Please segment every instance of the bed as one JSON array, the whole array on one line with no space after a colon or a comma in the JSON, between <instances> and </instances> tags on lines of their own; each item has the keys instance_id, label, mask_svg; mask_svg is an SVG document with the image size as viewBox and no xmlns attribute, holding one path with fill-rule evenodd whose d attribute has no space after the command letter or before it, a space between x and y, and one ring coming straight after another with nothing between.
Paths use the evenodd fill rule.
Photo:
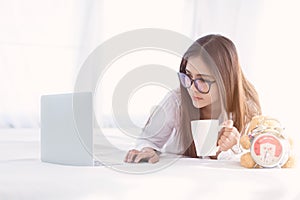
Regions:
<instances>
[{"instance_id":1,"label":"bed","mask_svg":"<svg viewBox=\"0 0 300 200\"><path fill-rule=\"evenodd\" d=\"M276 200L296 200L300 199L299 181L300 173L299 168L289 169L248 169L242 168L237 161L222 161L185 158L168 155L162 155L159 164L150 164L146 163L136 164L128 164L88 167L69 166L46 163L40 161L40 133L38 129L1 129L0 134L0 200L13 200L28 199L32 200L63 199L85 200L104 199L215 199L239 199L248 200L252 199L261 200L269 199ZM108 131L110 139L115 143L119 143L120 149L132 148L132 141L124 141L121 136L115 137L113 129Z\"/></svg>"}]
</instances>

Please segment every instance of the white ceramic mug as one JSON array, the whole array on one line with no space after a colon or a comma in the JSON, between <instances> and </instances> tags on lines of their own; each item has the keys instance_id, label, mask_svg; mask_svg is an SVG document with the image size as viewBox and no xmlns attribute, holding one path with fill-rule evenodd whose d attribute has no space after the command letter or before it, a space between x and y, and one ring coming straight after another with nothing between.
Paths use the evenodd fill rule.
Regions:
<instances>
[{"instance_id":1,"label":"white ceramic mug","mask_svg":"<svg viewBox=\"0 0 300 200\"><path fill-rule=\"evenodd\" d=\"M191 121L191 126L192 134L196 149L197 155L198 156L214 156L218 150L217 143L218 138L218 134L222 126L219 125L219 120L193 120L195 121Z\"/></svg>"}]
</instances>

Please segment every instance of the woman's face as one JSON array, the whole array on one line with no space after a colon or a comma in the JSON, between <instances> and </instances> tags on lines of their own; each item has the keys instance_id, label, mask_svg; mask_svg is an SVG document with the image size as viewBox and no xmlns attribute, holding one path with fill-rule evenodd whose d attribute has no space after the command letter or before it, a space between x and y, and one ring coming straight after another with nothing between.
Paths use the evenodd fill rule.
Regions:
<instances>
[{"instance_id":1,"label":"woman's face","mask_svg":"<svg viewBox=\"0 0 300 200\"><path fill-rule=\"evenodd\" d=\"M219 95L218 88L216 82L212 83L209 91L207 94L203 94L199 92L196 88L194 82L191 87L187 89L190 96L192 100L193 104L196 108L203 108L216 102L219 100ZM215 81L214 77L211 73L207 65L203 62L202 61L200 57L190 57L188 60L186 67L186 74L192 79L202 78L205 80L211 81Z\"/></svg>"}]
</instances>

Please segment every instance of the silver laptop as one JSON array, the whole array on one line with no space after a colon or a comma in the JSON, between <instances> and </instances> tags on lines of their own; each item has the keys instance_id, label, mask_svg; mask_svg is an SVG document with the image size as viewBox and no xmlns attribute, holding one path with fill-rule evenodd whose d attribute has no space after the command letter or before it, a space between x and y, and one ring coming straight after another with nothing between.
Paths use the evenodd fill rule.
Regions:
<instances>
[{"instance_id":1,"label":"silver laptop","mask_svg":"<svg viewBox=\"0 0 300 200\"><path fill-rule=\"evenodd\" d=\"M59 94L53 95L43 95L41 98L41 160L45 162L68 165L83 166L108 165L123 164L123 159L126 152L113 148L102 133L97 134L97 142L94 141L95 130L93 123L93 97L91 92L84 92L80 93Z\"/></svg>"}]
</instances>

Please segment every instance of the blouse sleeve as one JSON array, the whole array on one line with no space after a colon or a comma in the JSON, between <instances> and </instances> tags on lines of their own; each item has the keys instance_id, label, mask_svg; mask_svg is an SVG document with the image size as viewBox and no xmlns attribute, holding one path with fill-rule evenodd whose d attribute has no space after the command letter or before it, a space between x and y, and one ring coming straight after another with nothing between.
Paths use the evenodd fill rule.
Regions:
<instances>
[{"instance_id":1,"label":"blouse sleeve","mask_svg":"<svg viewBox=\"0 0 300 200\"><path fill-rule=\"evenodd\" d=\"M136 149L140 150L145 147L150 147L160 152L164 145L169 139L172 132L176 125L176 121L178 117L179 108L179 100L180 100L174 91L170 91L160 103L154 110L148 119L147 123L144 127L140 136L137 140Z\"/></svg>"},{"instance_id":2,"label":"blouse sleeve","mask_svg":"<svg viewBox=\"0 0 300 200\"><path fill-rule=\"evenodd\" d=\"M242 152L237 153L233 152L234 151L230 149L226 151L223 151L218 155L217 159L220 160L228 160L235 161L239 161L242 154Z\"/></svg>"}]
</instances>

